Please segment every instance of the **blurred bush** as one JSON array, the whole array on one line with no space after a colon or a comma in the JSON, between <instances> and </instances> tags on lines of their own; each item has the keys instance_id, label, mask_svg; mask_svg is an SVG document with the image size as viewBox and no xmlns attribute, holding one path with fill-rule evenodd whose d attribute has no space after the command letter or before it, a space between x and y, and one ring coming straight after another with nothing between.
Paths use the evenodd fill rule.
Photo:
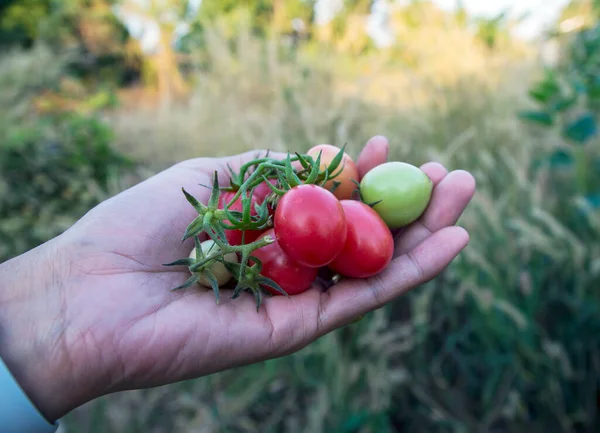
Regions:
<instances>
[{"instance_id":1,"label":"blurred bush","mask_svg":"<svg viewBox=\"0 0 600 433\"><path fill-rule=\"evenodd\" d=\"M57 88L63 73L63 59L57 57L47 48L39 47L30 52L17 51L5 57L0 65L0 104L7 109L0 111L0 261L6 260L40 244L64 231L93 206L108 196L115 188L110 184L116 181L120 168L131 167L131 162L110 147L114 136L109 126L93 114L83 114L70 110L39 114L35 109L35 102L41 91Z\"/></svg>"},{"instance_id":2,"label":"blurred bush","mask_svg":"<svg viewBox=\"0 0 600 433\"><path fill-rule=\"evenodd\" d=\"M538 166L543 165L548 166L558 172L569 170L573 174L574 182L571 191L583 195L593 207L600 208L600 158L598 130L600 111L600 25L594 24L578 31L556 36L565 47L557 64L546 68L543 77L530 88L529 95L538 108L520 113L521 117L529 122L551 130L561 139L560 143L548 154L536 161Z\"/></svg>"}]
</instances>

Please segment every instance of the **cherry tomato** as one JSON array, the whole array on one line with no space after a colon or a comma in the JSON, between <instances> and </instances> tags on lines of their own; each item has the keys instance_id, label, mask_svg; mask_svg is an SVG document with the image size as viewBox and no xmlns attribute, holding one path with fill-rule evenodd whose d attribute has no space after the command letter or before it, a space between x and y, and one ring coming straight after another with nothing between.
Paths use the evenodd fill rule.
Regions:
<instances>
[{"instance_id":1,"label":"cherry tomato","mask_svg":"<svg viewBox=\"0 0 600 433\"><path fill-rule=\"evenodd\" d=\"M288 295L294 295L299 294L309 289L317 276L318 269L304 266L292 261L288 255L282 250L277 240L273 243L253 251L252 255L259 259L263 264L261 275L271 279L277 283ZM269 235L276 239L275 229L269 229L260 238ZM265 289L274 294L282 295L274 289L266 286Z\"/></svg>"},{"instance_id":2,"label":"cherry tomato","mask_svg":"<svg viewBox=\"0 0 600 433\"><path fill-rule=\"evenodd\" d=\"M288 191L280 200L275 211L274 226L282 249L293 260L300 264L311 267L322 267L333 261L342 249L346 240L347 230L343 209L338 199L329 191L319 186L310 184L296 186Z\"/></svg>"},{"instance_id":3,"label":"cherry tomato","mask_svg":"<svg viewBox=\"0 0 600 433\"><path fill-rule=\"evenodd\" d=\"M218 286L222 286L230 280L232 276L231 274L222 262L218 261L214 261L209 265L209 269L211 270L217 281ZM209 239L202 242L201 245L202 250L205 257L221 251L220 247L211 239ZM229 253L224 256L226 261L237 263L239 259L235 253ZM203 274L199 282L202 285L209 288L212 287L210 282ZM198 259L195 247L190 253L189 258Z\"/></svg>"},{"instance_id":4,"label":"cherry tomato","mask_svg":"<svg viewBox=\"0 0 600 433\"><path fill-rule=\"evenodd\" d=\"M228 229L224 231L230 245L242 245L242 230ZM263 232L263 230L245 230L244 244L248 244L255 241ZM235 196L235 192L227 191L220 195L220 204L219 208L223 209L233 198ZM229 209L233 211L243 212L242 200L241 195ZM254 194L251 198L251 215L257 215L255 208L257 200Z\"/></svg>"},{"instance_id":5,"label":"cherry tomato","mask_svg":"<svg viewBox=\"0 0 600 433\"><path fill-rule=\"evenodd\" d=\"M347 223L347 235L345 244L341 252L329 266L329 268L342 275L353 278L366 278L377 274L387 267L392 260L394 249L394 242L391 232L380 216L370 207L366 204L355 200L341 200Z\"/></svg>"},{"instance_id":6,"label":"cherry tomato","mask_svg":"<svg viewBox=\"0 0 600 433\"><path fill-rule=\"evenodd\" d=\"M428 205L432 194L433 184L427 174L417 167L403 162L388 162L374 168L365 174L360 184L360 189L363 200L368 204L382 200L372 208L383 218L389 228L396 229L408 225L420 217Z\"/></svg>"},{"instance_id":7,"label":"cherry tomato","mask_svg":"<svg viewBox=\"0 0 600 433\"><path fill-rule=\"evenodd\" d=\"M333 192L336 197L341 200L346 199L351 199L355 190L357 189L357 185L353 181L359 182L359 174L355 163L349 155L345 152L341 162L334 172L337 176L325 183L324 187L330 191L333 187L335 182L341 182ZM321 144L311 148L307 153L316 159L320 151L321 153L321 170L331 163L331 162L341 149L335 146L327 144ZM339 169L343 170L338 175Z\"/></svg>"}]
</instances>

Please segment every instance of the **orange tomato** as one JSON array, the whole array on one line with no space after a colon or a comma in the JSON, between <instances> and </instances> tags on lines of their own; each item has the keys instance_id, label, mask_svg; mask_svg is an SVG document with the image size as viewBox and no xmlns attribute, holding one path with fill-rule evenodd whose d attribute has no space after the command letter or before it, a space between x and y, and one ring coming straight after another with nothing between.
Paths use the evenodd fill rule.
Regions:
<instances>
[{"instance_id":1,"label":"orange tomato","mask_svg":"<svg viewBox=\"0 0 600 433\"><path fill-rule=\"evenodd\" d=\"M330 190L334 187L334 182L341 182L332 193L340 200L351 199L357 187L353 180L357 182L360 180L357 168L355 163L349 155L345 151L342 161L333 174L339 173L335 178L328 181L324 186L326 189ZM327 144L320 144L311 148L307 153L315 159L318 157L319 152L321 152L321 169L324 169L326 165L329 165L336 155L341 149L335 146ZM343 168L342 173L338 172Z\"/></svg>"}]
</instances>

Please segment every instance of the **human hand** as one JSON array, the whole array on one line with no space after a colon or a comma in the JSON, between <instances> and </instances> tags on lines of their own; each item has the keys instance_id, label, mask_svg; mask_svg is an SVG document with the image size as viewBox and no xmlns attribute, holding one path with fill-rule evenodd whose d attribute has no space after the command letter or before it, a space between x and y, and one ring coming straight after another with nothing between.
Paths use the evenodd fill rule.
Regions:
<instances>
[{"instance_id":1,"label":"human hand","mask_svg":"<svg viewBox=\"0 0 600 433\"><path fill-rule=\"evenodd\" d=\"M222 291L220 304L216 306L213 292L194 289L174 292L170 290L187 279L186 271L162 266L175 258L187 256L193 247L193 240L179 241L186 226L197 215L181 193L181 186L205 204L211 191L197 184L210 184L215 169L223 183L227 182L227 163L236 168L254 156L256 151L228 158L199 158L180 163L100 204L59 237L0 266L0 354L37 407L50 420L58 419L79 405L105 394L122 390L155 386L209 374L229 368L285 355L300 349L321 336L391 301L439 274L469 242L466 230L454 225L473 195L475 184L471 175L463 171L448 173L440 164L430 163L422 167L435 184L430 206L420 220L402 230L395 238L395 258L384 272L366 280L344 280L324 292L317 287L290 298L279 296L265 299L258 313L251 295L232 300ZM387 159L388 143L384 137L373 137L356 160L361 176Z\"/></svg>"}]
</instances>

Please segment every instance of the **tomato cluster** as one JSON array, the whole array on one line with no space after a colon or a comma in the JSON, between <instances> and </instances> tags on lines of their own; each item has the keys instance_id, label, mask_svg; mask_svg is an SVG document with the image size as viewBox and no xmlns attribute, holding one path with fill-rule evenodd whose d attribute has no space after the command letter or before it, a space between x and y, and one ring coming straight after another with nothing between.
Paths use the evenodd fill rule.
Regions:
<instances>
[{"instance_id":1,"label":"tomato cluster","mask_svg":"<svg viewBox=\"0 0 600 433\"><path fill-rule=\"evenodd\" d=\"M394 252L394 241L391 230L406 226L422 215L431 198L432 182L422 170L408 163L388 162L374 168L360 180L355 162L343 149L330 145L319 145L310 149L304 157L298 154L294 161L288 156L286 163L265 159L253 161L254 167L259 173L247 177L248 164L232 177L232 187L224 192L214 192L208 207L197 202L186 193L188 200L201 214L186 230L186 236L196 237L196 246L188 258L173 263L188 265L193 275L182 287L197 283L213 287L218 298L218 287L233 277L238 281L234 298L240 290L252 289L260 305L260 288L272 294L298 295L311 287L322 267L346 278L367 278L382 272L391 262ZM196 234L205 229L212 239L199 244ZM212 213L217 220L213 222L207 219Z\"/></svg>"}]
</instances>

